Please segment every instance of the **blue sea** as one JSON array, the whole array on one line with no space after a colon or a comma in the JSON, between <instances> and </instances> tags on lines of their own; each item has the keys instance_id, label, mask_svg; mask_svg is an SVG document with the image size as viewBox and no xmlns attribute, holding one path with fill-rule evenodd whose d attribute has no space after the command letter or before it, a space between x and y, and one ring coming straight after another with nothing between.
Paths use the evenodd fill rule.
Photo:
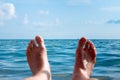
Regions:
<instances>
[{"instance_id":1,"label":"blue sea","mask_svg":"<svg viewBox=\"0 0 120 80\"><path fill-rule=\"evenodd\" d=\"M23 79L32 75L26 60L26 47L30 40L23 40L16 39L18 40L13 39L7 40L4 39L0 40L0 80L23 80ZM52 39L48 40L45 40L45 44L47 48L48 56L51 67L52 75L53 80L71 80L72 73L73 71L75 56L75 51L77 46L78 40L79 39ZM100 80L120 80L120 40L108 39L92 39L96 47L97 51L97 61L95 65L95 67L91 76L93 78L97 78Z\"/></svg>"}]
</instances>

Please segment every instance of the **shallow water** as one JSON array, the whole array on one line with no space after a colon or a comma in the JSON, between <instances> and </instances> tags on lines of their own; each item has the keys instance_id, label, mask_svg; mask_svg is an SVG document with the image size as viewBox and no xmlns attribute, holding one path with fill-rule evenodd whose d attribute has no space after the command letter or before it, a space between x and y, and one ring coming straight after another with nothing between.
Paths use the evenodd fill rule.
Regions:
<instances>
[{"instance_id":1,"label":"shallow water","mask_svg":"<svg viewBox=\"0 0 120 80\"><path fill-rule=\"evenodd\" d=\"M23 78L30 76L31 76L31 74L30 70L26 61L26 57L25 53L26 47L29 41L30 40L0 40L0 80L23 80ZM75 55L75 51L77 44L78 40L71 39L65 40L57 40L53 39L55 40L45 40L45 43L47 48L50 65L51 65L52 75L53 80L71 80L72 73L73 71L74 59ZM91 77L100 79L101 80L120 80L120 40L103 40L96 39L98 40L92 40L94 43L96 47L97 51L97 62L93 71L93 73Z\"/></svg>"}]
</instances>

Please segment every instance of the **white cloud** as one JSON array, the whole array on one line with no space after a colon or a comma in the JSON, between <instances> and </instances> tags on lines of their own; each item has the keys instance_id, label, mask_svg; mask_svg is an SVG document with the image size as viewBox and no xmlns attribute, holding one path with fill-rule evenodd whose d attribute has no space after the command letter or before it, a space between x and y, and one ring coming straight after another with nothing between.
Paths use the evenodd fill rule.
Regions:
<instances>
[{"instance_id":1,"label":"white cloud","mask_svg":"<svg viewBox=\"0 0 120 80\"><path fill-rule=\"evenodd\" d=\"M28 24L29 23L28 16L27 14L26 14L23 20L24 25L25 24Z\"/></svg>"},{"instance_id":2,"label":"white cloud","mask_svg":"<svg viewBox=\"0 0 120 80\"><path fill-rule=\"evenodd\" d=\"M61 24L59 18L54 19L56 20L45 22L33 22L32 24L33 26L44 27L55 26L59 26Z\"/></svg>"},{"instance_id":3,"label":"white cloud","mask_svg":"<svg viewBox=\"0 0 120 80\"><path fill-rule=\"evenodd\" d=\"M74 5L72 6L76 5L85 4L90 4L91 2L91 0L69 0L68 3L70 5Z\"/></svg>"},{"instance_id":4,"label":"white cloud","mask_svg":"<svg viewBox=\"0 0 120 80\"><path fill-rule=\"evenodd\" d=\"M42 27L51 27L49 26L53 27L51 26L56 26L56 24L52 22L33 22L33 26Z\"/></svg>"},{"instance_id":5,"label":"white cloud","mask_svg":"<svg viewBox=\"0 0 120 80\"><path fill-rule=\"evenodd\" d=\"M33 22L33 26L43 27L50 26L51 26L51 23L43 22Z\"/></svg>"},{"instance_id":6,"label":"white cloud","mask_svg":"<svg viewBox=\"0 0 120 80\"><path fill-rule=\"evenodd\" d=\"M120 6L113 6L111 7L107 7L101 8L101 10L108 11L120 11Z\"/></svg>"},{"instance_id":7,"label":"white cloud","mask_svg":"<svg viewBox=\"0 0 120 80\"><path fill-rule=\"evenodd\" d=\"M48 15L49 13L49 11L45 10L40 10L38 13L41 15Z\"/></svg>"},{"instance_id":8,"label":"white cloud","mask_svg":"<svg viewBox=\"0 0 120 80\"><path fill-rule=\"evenodd\" d=\"M11 3L0 3L0 19L11 19L15 17L15 8L13 4Z\"/></svg>"}]
</instances>

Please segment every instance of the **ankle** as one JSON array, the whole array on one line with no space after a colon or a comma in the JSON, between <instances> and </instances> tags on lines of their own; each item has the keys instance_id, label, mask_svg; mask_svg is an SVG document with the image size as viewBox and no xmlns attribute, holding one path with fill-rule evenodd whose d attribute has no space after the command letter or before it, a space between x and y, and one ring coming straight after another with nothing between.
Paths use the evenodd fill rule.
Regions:
<instances>
[{"instance_id":1,"label":"ankle","mask_svg":"<svg viewBox=\"0 0 120 80\"><path fill-rule=\"evenodd\" d=\"M74 72L72 78L72 80L90 80L90 77L85 70L77 70L75 71ZM76 71L77 71L77 72L76 73Z\"/></svg>"},{"instance_id":2,"label":"ankle","mask_svg":"<svg viewBox=\"0 0 120 80\"><path fill-rule=\"evenodd\" d=\"M75 74L74 76L73 74L72 80L90 80L90 78L83 75L81 75Z\"/></svg>"}]
</instances>

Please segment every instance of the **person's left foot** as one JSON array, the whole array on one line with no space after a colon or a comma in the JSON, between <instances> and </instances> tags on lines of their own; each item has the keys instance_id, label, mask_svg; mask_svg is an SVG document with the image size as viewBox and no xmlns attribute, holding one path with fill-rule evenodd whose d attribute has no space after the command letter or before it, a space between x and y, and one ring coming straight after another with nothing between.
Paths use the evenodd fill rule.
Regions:
<instances>
[{"instance_id":1,"label":"person's left foot","mask_svg":"<svg viewBox=\"0 0 120 80\"><path fill-rule=\"evenodd\" d=\"M39 46L36 45L34 40L31 40L28 46L26 51L27 59L29 65L33 75L33 77L27 78L24 80L51 80L51 75L50 68L47 56L47 52L45 47L44 42L42 38L38 36L36 36L36 41L38 45Z\"/></svg>"}]
</instances>

